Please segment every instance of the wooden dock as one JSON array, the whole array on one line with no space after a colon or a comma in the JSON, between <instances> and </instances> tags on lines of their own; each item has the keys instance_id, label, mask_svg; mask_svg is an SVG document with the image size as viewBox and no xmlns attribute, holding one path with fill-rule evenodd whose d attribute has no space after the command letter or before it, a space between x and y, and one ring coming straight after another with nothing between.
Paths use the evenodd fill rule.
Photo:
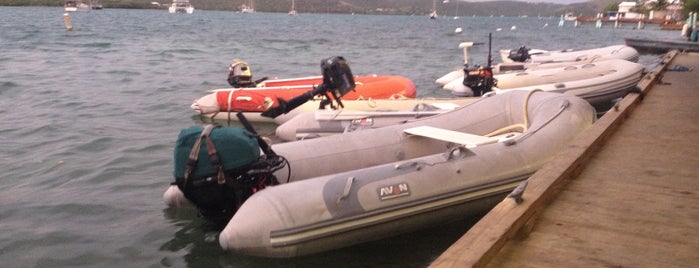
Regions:
<instances>
[{"instance_id":1,"label":"wooden dock","mask_svg":"<svg viewBox=\"0 0 699 268\"><path fill-rule=\"evenodd\" d=\"M617 110L610 111L577 138L551 162L530 177L520 205L505 199L432 263L431 267L699 267L699 54L680 54L674 51L665 55L662 63L639 83L642 94L633 93L623 99ZM678 67L687 67L692 71L670 71Z\"/></svg>"}]
</instances>

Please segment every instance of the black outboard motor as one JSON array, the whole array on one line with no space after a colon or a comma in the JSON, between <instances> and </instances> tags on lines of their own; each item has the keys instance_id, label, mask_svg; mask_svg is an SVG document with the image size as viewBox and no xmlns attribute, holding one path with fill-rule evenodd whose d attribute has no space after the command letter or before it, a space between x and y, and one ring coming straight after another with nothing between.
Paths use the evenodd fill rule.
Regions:
<instances>
[{"instance_id":1,"label":"black outboard motor","mask_svg":"<svg viewBox=\"0 0 699 268\"><path fill-rule=\"evenodd\" d=\"M288 102L280 98L277 99L279 105L268 110L262 113L262 116L274 118L282 114L285 114L312 99L317 95L323 95L327 98L320 103L320 108L323 109L329 104L334 109L338 107L344 107L340 98L355 88L355 84L354 77L349 66L344 58L340 56L334 56L321 61L321 70L323 77L323 83L317 87L309 91L291 99ZM332 105L333 101L337 102L338 106Z\"/></svg>"},{"instance_id":2,"label":"black outboard motor","mask_svg":"<svg viewBox=\"0 0 699 268\"><path fill-rule=\"evenodd\" d=\"M524 46L521 46L521 47L515 50L511 50L508 56L508 58L516 62L524 62L530 58L529 52L529 49Z\"/></svg>"},{"instance_id":3,"label":"black outboard motor","mask_svg":"<svg viewBox=\"0 0 699 268\"><path fill-rule=\"evenodd\" d=\"M452 92L453 95L461 97L482 96L488 92L492 91L492 88L497 85L497 81L494 77L492 67L492 57L491 53L492 47L492 33L489 33L489 49L487 62L488 62L486 67L479 66L471 67L465 64L464 70L464 78L462 83L466 88L454 88Z\"/></svg>"},{"instance_id":4,"label":"black outboard motor","mask_svg":"<svg viewBox=\"0 0 699 268\"><path fill-rule=\"evenodd\" d=\"M487 92L491 91L496 82L493 76L492 67L486 67L476 66L470 69L467 65L464 69L465 75L463 82L463 85L471 89L473 93L473 96L481 96Z\"/></svg>"}]
</instances>

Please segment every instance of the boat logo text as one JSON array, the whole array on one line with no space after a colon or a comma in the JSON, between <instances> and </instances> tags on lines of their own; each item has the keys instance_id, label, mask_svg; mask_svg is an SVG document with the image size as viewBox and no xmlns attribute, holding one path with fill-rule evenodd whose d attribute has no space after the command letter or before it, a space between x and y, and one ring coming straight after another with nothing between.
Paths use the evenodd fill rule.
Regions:
<instances>
[{"instance_id":1,"label":"boat logo text","mask_svg":"<svg viewBox=\"0 0 699 268\"><path fill-rule=\"evenodd\" d=\"M410 193L409 188L407 183L401 183L397 184L381 187L378 189L378 193L380 200L387 200L403 196L408 196Z\"/></svg>"}]
</instances>

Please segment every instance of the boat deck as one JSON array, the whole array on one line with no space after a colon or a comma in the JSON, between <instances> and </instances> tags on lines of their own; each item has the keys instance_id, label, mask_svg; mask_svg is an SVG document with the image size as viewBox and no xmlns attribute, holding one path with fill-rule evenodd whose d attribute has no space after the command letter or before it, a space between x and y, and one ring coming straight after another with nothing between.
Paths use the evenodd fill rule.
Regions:
<instances>
[{"instance_id":1,"label":"boat deck","mask_svg":"<svg viewBox=\"0 0 699 268\"><path fill-rule=\"evenodd\" d=\"M664 55L664 63L647 75L639 84L643 96L634 93L626 97L615 110L609 112L571 143L567 149L531 177L520 204L507 199L500 203L436 260L431 267L699 267L699 53L680 54L674 51ZM689 67L691 71L670 71L678 66Z\"/></svg>"}]
</instances>

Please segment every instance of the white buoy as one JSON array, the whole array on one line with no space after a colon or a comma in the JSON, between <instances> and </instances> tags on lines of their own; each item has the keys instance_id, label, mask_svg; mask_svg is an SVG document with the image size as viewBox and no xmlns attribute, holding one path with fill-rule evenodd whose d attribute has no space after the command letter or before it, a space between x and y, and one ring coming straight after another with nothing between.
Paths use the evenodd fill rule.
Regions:
<instances>
[{"instance_id":1,"label":"white buoy","mask_svg":"<svg viewBox=\"0 0 699 268\"><path fill-rule=\"evenodd\" d=\"M65 13L63 14L66 27L68 31L72 31L73 27L72 28L72 23L71 23L69 14L67 13Z\"/></svg>"},{"instance_id":2,"label":"white buoy","mask_svg":"<svg viewBox=\"0 0 699 268\"><path fill-rule=\"evenodd\" d=\"M518 28L517 27L513 25L510 30L513 31L514 31Z\"/></svg>"},{"instance_id":3,"label":"white buoy","mask_svg":"<svg viewBox=\"0 0 699 268\"><path fill-rule=\"evenodd\" d=\"M501 29L503 28L497 28L496 31L498 31L498 32L503 30Z\"/></svg>"},{"instance_id":4,"label":"white buoy","mask_svg":"<svg viewBox=\"0 0 699 268\"><path fill-rule=\"evenodd\" d=\"M461 27L457 27L454 32L457 33L461 33L462 32L462 28Z\"/></svg>"}]
</instances>

